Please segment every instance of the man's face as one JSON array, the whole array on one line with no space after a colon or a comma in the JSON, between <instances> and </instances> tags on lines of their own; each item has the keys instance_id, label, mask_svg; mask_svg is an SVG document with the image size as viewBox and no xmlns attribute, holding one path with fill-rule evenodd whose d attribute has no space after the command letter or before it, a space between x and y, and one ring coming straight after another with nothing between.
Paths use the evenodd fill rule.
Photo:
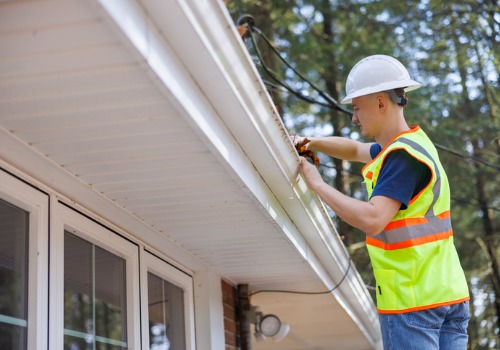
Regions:
<instances>
[{"instance_id":1,"label":"man's face","mask_svg":"<svg viewBox=\"0 0 500 350\"><path fill-rule=\"evenodd\" d=\"M365 137L375 138L378 131L377 118L379 112L378 107L378 102L377 95L371 94L369 95L361 96L352 99L352 104L354 111L352 119L352 122L359 126L362 133Z\"/></svg>"}]
</instances>

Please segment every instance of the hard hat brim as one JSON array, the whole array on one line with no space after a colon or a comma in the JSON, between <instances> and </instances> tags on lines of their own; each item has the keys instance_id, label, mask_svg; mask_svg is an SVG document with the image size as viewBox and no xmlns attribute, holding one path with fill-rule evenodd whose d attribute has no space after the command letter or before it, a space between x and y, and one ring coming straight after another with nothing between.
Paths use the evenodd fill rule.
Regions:
<instances>
[{"instance_id":1,"label":"hard hat brim","mask_svg":"<svg viewBox=\"0 0 500 350\"><path fill-rule=\"evenodd\" d=\"M375 86L370 86L363 89L360 89L353 92L344 97L345 98L341 100L341 104L347 104L352 103L352 99L358 97L378 92L391 90L399 88L404 88L405 92L411 91L419 88L423 85L411 79L406 80L395 81L383 83Z\"/></svg>"}]
</instances>

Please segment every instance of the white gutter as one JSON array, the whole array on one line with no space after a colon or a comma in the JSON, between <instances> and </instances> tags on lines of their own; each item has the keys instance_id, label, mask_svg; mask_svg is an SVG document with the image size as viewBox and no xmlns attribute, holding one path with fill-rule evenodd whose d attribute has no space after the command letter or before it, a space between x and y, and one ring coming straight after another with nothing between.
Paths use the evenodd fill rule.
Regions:
<instances>
[{"instance_id":1,"label":"white gutter","mask_svg":"<svg viewBox=\"0 0 500 350\"><path fill-rule=\"evenodd\" d=\"M242 185L248 187L253 196L276 222L317 274L327 288L333 288L343 276L349 261L349 256L323 204L315 194L308 190L302 177L298 172L298 159L287 133L241 40L223 4L216 1L187 1L143 0L139 2L131 0L98 0L143 57L158 79L160 87L168 89L175 96L177 108L193 118L191 122L202 132L209 147L214 149ZM358 273L352 267L346 279L333 294L357 324L374 347L378 347L380 340L378 317L372 301ZM199 89L206 98L194 99L185 92ZM181 77L191 75L194 81L187 81Z\"/></svg>"},{"instance_id":2,"label":"white gutter","mask_svg":"<svg viewBox=\"0 0 500 350\"><path fill-rule=\"evenodd\" d=\"M334 281L318 272L326 287L333 288L343 276L349 263L349 255L336 230L322 202L317 195L308 190L301 174L297 174L299 161L285 127L274 106L260 78L255 80L259 75L247 51L234 26L228 28L227 23L233 22L222 2L212 1L211 5L204 3L190 3L202 30L199 34L206 34L204 42L212 53L218 56L221 72L225 73L226 79L240 93L239 102L242 110L257 129L261 139L257 140L237 124L239 118L221 115L224 120L278 199L289 217L293 219L302 236L313 250ZM337 299L374 345L380 338L378 323L378 315L371 298L360 276L353 268L341 286L335 293ZM262 155L260 149L252 154L247 150L252 150L259 141L266 145L274 161L270 165ZM275 179L279 170L285 179ZM289 200L295 195L298 200ZM208 47L208 41L212 47Z\"/></svg>"}]
</instances>

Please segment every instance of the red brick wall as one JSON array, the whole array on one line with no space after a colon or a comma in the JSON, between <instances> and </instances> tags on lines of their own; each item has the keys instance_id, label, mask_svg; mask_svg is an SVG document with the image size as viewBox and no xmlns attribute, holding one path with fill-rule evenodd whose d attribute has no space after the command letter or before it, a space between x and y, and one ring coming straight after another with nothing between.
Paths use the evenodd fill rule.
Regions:
<instances>
[{"instance_id":1,"label":"red brick wall","mask_svg":"<svg viewBox=\"0 0 500 350\"><path fill-rule=\"evenodd\" d=\"M225 338L225 350L240 350L238 339L238 325L236 313L237 299L237 289L227 282L223 280L221 282L222 288L224 316Z\"/></svg>"}]
</instances>

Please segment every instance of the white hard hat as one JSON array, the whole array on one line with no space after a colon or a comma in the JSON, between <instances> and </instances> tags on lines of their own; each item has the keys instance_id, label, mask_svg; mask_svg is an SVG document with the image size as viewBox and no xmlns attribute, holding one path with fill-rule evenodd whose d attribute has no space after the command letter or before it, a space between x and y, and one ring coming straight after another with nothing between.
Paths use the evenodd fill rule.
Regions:
<instances>
[{"instance_id":1,"label":"white hard hat","mask_svg":"<svg viewBox=\"0 0 500 350\"><path fill-rule=\"evenodd\" d=\"M351 103L353 98L366 95L377 92L391 90L403 87L405 91L410 91L421 87L421 84L411 79L407 69L397 60L392 57L385 55L373 55L365 58L360 61L351 69L346 82L346 97L340 102L344 104Z\"/></svg>"}]
</instances>

